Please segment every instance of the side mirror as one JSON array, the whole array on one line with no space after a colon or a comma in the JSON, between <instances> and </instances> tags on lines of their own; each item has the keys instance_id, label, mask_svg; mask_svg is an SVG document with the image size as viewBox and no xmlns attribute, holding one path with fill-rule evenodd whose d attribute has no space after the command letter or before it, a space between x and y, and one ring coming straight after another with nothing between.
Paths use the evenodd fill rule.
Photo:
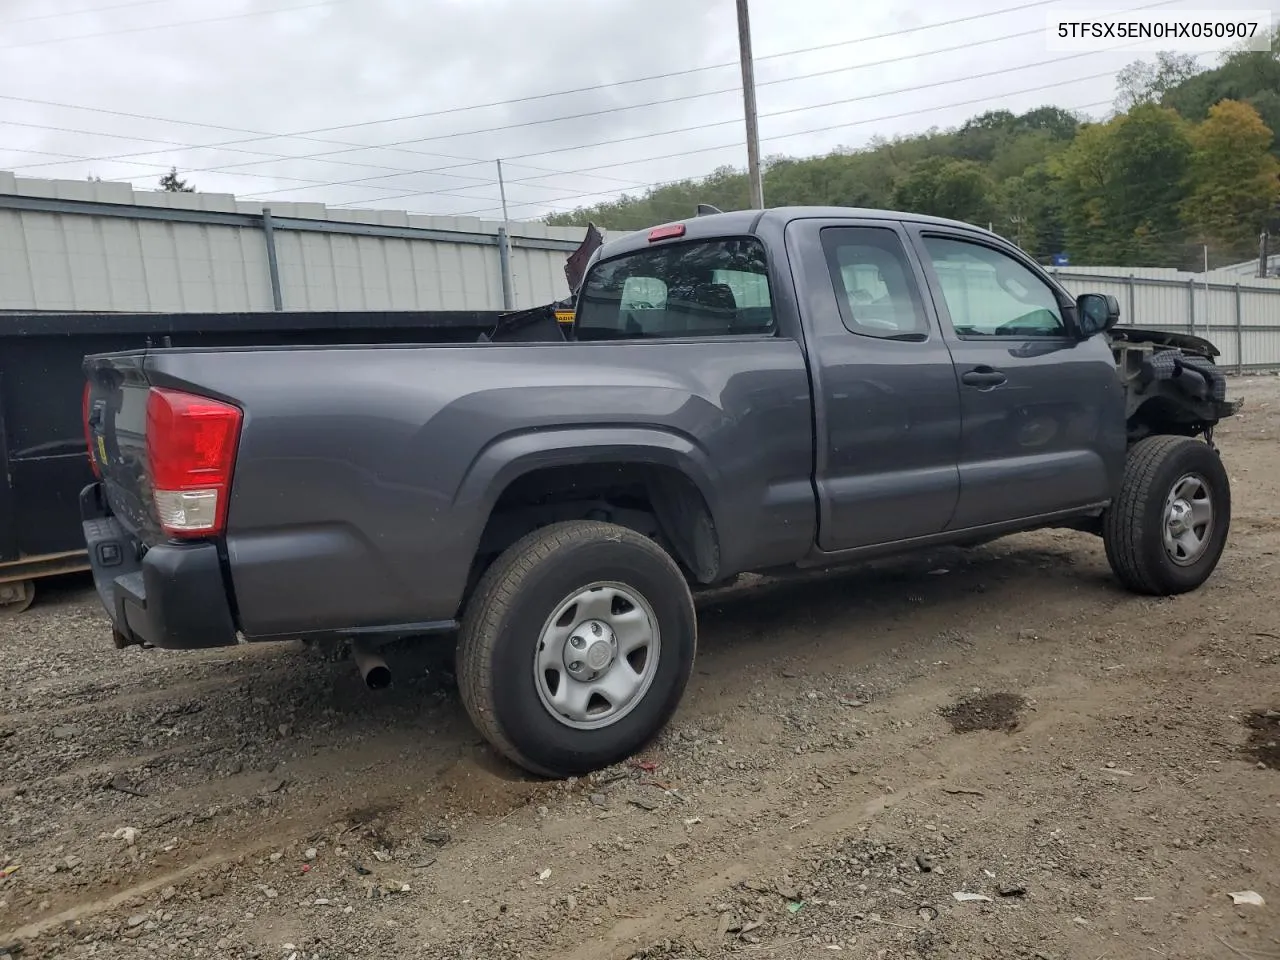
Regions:
<instances>
[{"instance_id":1,"label":"side mirror","mask_svg":"<svg viewBox=\"0 0 1280 960\"><path fill-rule=\"evenodd\" d=\"M1100 294L1083 294L1077 298L1076 305L1077 323L1082 337L1087 338L1109 330L1118 322L1120 315L1119 301L1113 296Z\"/></svg>"}]
</instances>

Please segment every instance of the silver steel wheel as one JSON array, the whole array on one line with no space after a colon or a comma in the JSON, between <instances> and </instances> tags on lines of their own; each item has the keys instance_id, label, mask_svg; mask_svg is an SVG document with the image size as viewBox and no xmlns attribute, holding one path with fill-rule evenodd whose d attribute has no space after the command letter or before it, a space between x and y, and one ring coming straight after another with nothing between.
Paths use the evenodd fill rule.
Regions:
<instances>
[{"instance_id":1,"label":"silver steel wheel","mask_svg":"<svg viewBox=\"0 0 1280 960\"><path fill-rule=\"evenodd\" d=\"M660 634L657 618L650 604L636 590L615 582L595 582L562 601L543 626L534 660L535 683L543 705L559 722L576 729L597 729L611 725L626 716L643 700L656 674L660 653Z\"/></svg>"},{"instance_id":2,"label":"silver steel wheel","mask_svg":"<svg viewBox=\"0 0 1280 960\"><path fill-rule=\"evenodd\" d=\"M1163 523L1163 543L1169 558L1180 566L1191 566L1201 557L1209 545L1214 529L1214 510L1208 483L1199 474L1186 474L1174 484L1164 506Z\"/></svg>"}]
</instances>

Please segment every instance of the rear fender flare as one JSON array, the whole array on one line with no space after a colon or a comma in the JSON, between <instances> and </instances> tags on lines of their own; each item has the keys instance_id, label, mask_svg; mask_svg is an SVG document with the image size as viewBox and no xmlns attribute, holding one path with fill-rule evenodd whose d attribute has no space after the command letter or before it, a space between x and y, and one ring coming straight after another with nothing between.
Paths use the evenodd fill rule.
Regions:
<instances>
[{"instance_id":1,"label":"rear fender flare","mask_svg":"<svg viewBox=\"0 0 1280 960\"><path fill-rule=\"evenodd\" d=\"M692 438L676 431L630 425L623 427L592 427L523 431L499 437L485 447L472 462L464 476L453 505L458 514L476 518L466 535L471 553L476 550L485 527L502 493L518 478L540 469L599 463L617 463L660 466L672 469L686 477L698 491L717 530L722 510L717 490L721 490L720 476L707 452Z\"/></svg>"}]
</instances>

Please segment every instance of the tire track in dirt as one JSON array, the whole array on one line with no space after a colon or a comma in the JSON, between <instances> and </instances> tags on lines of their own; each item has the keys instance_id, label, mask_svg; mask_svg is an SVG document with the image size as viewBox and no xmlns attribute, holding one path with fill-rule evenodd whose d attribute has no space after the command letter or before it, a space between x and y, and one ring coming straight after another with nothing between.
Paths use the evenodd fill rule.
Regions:
<instances>
[{"instance_id":1,"label":"tire track in dirt","mask_svg":"<svg viewBox=\"0 0 1280 960\"><path fill-rule=\"evenodd\" d=\"M214 867L299 842L360 811L394 812L409 804L427 804L442 810L462 806L485 818L507 814L548 794L556 787L539 781L493 778L476 756L426 756L406 765L399 744L352 751L361 761L349 768L364 787L356 792L349 781L286 796L287 801L274 805L270 816L255 817L250 827L229 835L220 820L239 811L234 805L202 817L182 831L181 854L159 854L139 867L142 873L124 881L46 896L37 915L17 916L21 925L13 937L20 940L33 938L72 921L82 921L208 871ZM182 813L147 822L144 836L165 835ZM274 778L259 775L242 779L257 781L260 789ZM176 795L164 798L167 804L181 799ZM333 758L327 754L324 763L327 768ZM307 778L313 787L323 781ZM236 796L229 790L223 802ZM478 792L473 786L478 779L482 785ZM419 784L431 785L425 792ZM254 793L241 794L253 800ZM216 799L210 807L222 806ZM197 794L205 802L209 796Z\"/></svg>"},{"instance_id":2,"label":"tire track in dirt","mask_svg":"<svg viewBox=\"0 0 1280 960\"><path fill-rule=\"evenodd\" d=\"M72 690L60 690L54 683L32 684L18 688L21 694L0 717L0 726L20 726L38 717L40 722L72 719L98 711L113 711L145 708L156 705L189 703L228 687L249 683L266 683L298 676L308 667L318 676L317 663L300 655L301 647L296 644L265 644L234 648L240 655L228 658L224 653L212 660L209 653L148 650L129 653L111 651L116 656L152 657L156 659L140 664L143 673L119 679L109 680L111 673L104 673L104 679L87 684L79 683ZM197 658L194 668L187 657ZM180 666L180 672L175 680L174 669ZM222 676L204 676L217 671ZM49 706L52 699L58 706Z\"/></svg>"}]
</instances>

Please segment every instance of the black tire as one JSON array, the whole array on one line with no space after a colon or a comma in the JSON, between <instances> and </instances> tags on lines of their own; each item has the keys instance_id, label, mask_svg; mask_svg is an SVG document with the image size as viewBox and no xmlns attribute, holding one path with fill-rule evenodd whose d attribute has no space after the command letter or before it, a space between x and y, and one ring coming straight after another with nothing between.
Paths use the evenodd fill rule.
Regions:
<instances>
[{"instance_id":1,"label":"black tire","mask_svg":"<svg viewBox=\"0 0 1280 960\"><path fill-rule=\"evenodd\" d=\"M1129 451L1119 496L1104 515L1103 532L1107 558L1115 574L1132 592L1165 597L1191 591L1202 585L1217 567L1228 537L1231 517L1231 495L1228 477L1217 452L1207 444L1188 437L1160 435L1139 440ZM1206 542L1202 552L1189 562L1177 563L1165 546L1166 502L1179 482L1188 475L1202 479L1212 506L1213 519L1205 534Z\"/></svg>"},{"instance_id":2,"label":"black tire","mask_svg":"<svg viewBox=\"0 0 1280 960\"><path fill-rule=\"evenodd\" d=\"M688 584L673 559L653 541L627 528L603 522L573 521L543 527L514 544L486 571L467 606L457 649L457 675L462 699L474 724L498 751L529 772L553 778L581 775L621 761L642 748L662 729L678 706L691 673L696 651L696 617ZM533 667L545 623L558 607L576 592L603 581L619 584L640 596L651 608L661 642L652 681L629 712L607 726L576 730L557 719L542 701Z\"/></svg>"},{"instance_id":3,"label":"black tire","mask_svg":"<svg viewBox=\"0 0 1280 960\"><path fill-rule=\"evenodd\" d=\"M11 582L0 585L0 617L16 616L28 610L34 601L36 589L34 580Z\"/></svg>"}]
</instances>

